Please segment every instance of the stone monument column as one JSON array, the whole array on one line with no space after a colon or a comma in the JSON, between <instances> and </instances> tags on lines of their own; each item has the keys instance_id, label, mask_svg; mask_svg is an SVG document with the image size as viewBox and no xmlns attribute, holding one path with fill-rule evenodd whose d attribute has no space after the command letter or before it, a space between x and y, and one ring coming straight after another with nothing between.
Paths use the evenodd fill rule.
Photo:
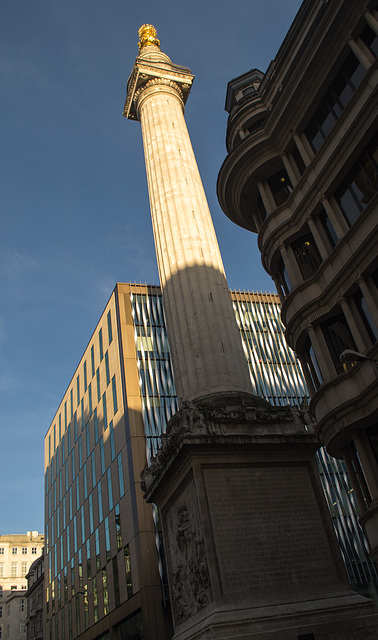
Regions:
<instances>
[{"instance_id":1,"label":"stone monument column","mask_svg":"<svg viewBox=\"0 0 378 640\"><path fill-rule=\"evenodd\" d=\"M124 116L141 121L154 234L176 386L181 399L179 411L170 420L158 454L144 470L142 481L146 500L157 504L161 515L176 640L372 640L378 637L378 619L372 602L354 593L349 587L313 457L318 445L309 417L292 407L272 407L268 402L253 395L212 222L183 116L184 106L193 78L189 70L175 65L160 49L154 27L145 24L140 30L140 51L129 80Z\"/></svg>"},{"instance_id":2,"label":"stone monument column","mask_svg":"<svg viewBox=\"0 0 378 640\"><path fill-rule=\"evenodd\" d=\"M140 41L140 52L129 80L124 116L141 121L149 195L158 266L167 322L167 327L178 398L180 403L216 392L231 391L252 393L252 388L232 305L221 256L205 194L184 117L184 106L194 77L188 68L176 66L160 49L154 28L145 24L139 31Z\"/></svg>"}]
</instances>

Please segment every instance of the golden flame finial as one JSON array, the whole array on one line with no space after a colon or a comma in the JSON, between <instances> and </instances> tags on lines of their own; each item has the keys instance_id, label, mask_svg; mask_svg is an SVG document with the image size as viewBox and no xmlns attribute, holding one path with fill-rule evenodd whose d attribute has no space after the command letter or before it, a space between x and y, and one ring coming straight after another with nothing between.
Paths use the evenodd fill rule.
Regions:
<instances>
[{"instance_id":1,"label":"golden flame finial","mask_svg":"<svg viewBox=\"0 0 378 640\"><path fill-rule=\"evenodd\" d=\"M140 52L144 46L151 45L157 46L160 50L160 42L157 38L157 32L154 26L149 24L144 24L139 28L138 33L140 40L138 44Z\"/></svg>"}]
</instances>

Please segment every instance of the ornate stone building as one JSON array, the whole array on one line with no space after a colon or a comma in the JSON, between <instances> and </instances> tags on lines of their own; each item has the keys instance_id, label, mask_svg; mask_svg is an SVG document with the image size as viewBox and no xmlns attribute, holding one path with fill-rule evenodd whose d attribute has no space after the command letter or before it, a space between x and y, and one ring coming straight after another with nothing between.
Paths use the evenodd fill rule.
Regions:
<instances>
[{"instance_id":1,"label":"ornate stone building","mask_svg":"<svg viewBox=\"0 0 378 640\"><path fill-rule=\"evenodd\" d=\"M27 575L31 565L43 552L44 536L36 531L29 531L25 534L18 534L0 535L0 637L15 640L25 640L27 624Z\"/></svg>"},{"instance_id":2,"label":"ornate stone building","mask_svg":"<svg viewBox=\"0 0 378 640\"><path fill-rule=\"evenodd\" d=\"M343 460L348 470L360 513L360 521L369 537L372 557L378 560L378 353L377 236L378 184L377 91L378 15L376 2L365 0L324 2L320 0L305 0L275 58L264 74L255 69L231 81L227 88L226 109L229 113L226 142L228 154L218 176L218 199L225 213L237 224L257 234L263 265L273 278L282 303L282 318L286 328L286 339L301 361L311 397L310 410L317 423L317 436L331 454Z\"/></svg>"}]
</instances>

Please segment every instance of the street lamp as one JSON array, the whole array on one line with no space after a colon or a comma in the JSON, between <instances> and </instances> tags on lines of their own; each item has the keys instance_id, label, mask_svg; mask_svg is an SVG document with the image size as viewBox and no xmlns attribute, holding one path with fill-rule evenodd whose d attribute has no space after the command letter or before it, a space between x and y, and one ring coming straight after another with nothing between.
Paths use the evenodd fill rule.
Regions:
<instances>
[{"instance_id":1,"label":"street lamp","mask_svg":"<svg viewBox=\"0 0 378 640\"><path fill-rule=\"evenodd\" d=\"M351 349L346 349L340 354L339 358L340 362L344 364L349 363L354 363L363 361L367 360L378 364L378 360L373 358L368 357L362 353Z\"/></svg>"}]
</instances>

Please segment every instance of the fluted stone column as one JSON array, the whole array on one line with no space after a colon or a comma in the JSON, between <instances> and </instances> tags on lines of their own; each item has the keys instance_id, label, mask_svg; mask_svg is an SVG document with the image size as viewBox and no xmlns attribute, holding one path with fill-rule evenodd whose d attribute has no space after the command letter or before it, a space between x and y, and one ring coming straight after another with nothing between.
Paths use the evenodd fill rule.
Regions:
<instances>
[{"instance_id":1,"label":"fluted stone column","mask_svg":"<svg viewBox=\"0 0 378 640\"><path fill-rule=\"evenodd\" d=\"M231 391L252 393L251 383L233 310L220 252L205 194L184 117L184 104L189 92L193 77L188 69L176 66L160 49L156 33L150 25L144 25L140 30L140 54L137 58L129 81L124 116L141 121L150 203L158 266L162 290L177 393L180 401L191 400L213 393Z\"/></svg>"}]
</instances>

